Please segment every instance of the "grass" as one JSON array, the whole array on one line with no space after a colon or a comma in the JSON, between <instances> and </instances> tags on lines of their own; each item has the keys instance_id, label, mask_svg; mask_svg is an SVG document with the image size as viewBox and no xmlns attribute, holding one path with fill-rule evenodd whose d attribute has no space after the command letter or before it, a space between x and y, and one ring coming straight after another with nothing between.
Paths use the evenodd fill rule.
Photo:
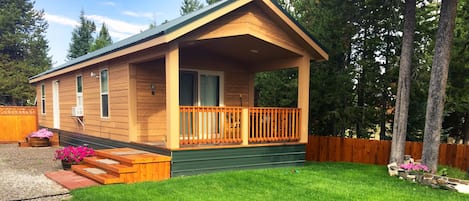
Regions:
<instances>
[{"instance_id":1,"label":"grass","mask_svg":"<svg viewBox=\"0 0 469 201\"><path fill-rule=\"evenodd\" d=\"M163 200L167 201L172 200L286 200L290 201L301 200L422 200L450 200L454 201L461 200L469 200L469 195L462 194L443 190L435 189L399 179L387 175L387 169L383 166L355 164L349 163L309 163L303 167L296 167L235 171L231 171L186 177L179 177L161 182L146 182L124 185L111 185L72 190L73 200Z\"/></svg>"},{"instance_id":2,"label":"grass","mask_svg":"<svg viewBox=\"0 0 469 201\"><path fill-rule=\"evenodd\" d=\"M447 171L447 176L450 177L460 179L469 180L469 177L467 173L459 169L448 166L440 165L438 167L438 173L440 173L441 175L442 169L446 169Z\"/></svg>"}]
</instances>

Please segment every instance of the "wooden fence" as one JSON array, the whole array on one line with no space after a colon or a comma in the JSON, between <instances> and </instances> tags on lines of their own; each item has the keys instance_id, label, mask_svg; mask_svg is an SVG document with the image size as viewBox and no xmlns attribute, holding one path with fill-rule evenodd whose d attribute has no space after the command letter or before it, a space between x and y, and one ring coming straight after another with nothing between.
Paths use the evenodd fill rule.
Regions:
<instances>
[{"instance_id":1,"label":"wooden fence","mask_svg":"<svg viewBox=\"0 0 469 201\"><path fill-rule=\"evenodd\" d=\"M387 140L373 140L361 139L318 136L309 136L309 140L306 149L306 160L311 161L318 161L323 162L327 161L338 162L349 162L384 165L387 165L390 157L391 141ZM439 151L439 164L451 166L462 170L467 171L469 167L469 145L453 144L441 144ZM405 154L411 155L415 159L421 159L422 153L422 147L423 143L419 142L406 142Z\"/></svg>"},{"instance_id":2,"label":"wooden fence","mask_svg":"<svg viewBox=\"0 0 469 201\"><path fill-rule=\"evenodd\" d=\"M37 111L36 107L10 107L0 106L0 143L6 143L13 142L24 141L26 136L34 131L38 129L37 115Z\"/></svg>"}]
</instances>

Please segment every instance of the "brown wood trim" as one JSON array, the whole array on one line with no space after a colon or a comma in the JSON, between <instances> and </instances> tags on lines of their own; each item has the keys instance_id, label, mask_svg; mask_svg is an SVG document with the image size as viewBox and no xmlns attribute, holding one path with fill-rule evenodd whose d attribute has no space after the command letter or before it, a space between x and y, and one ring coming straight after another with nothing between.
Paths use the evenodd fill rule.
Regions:
<instances>
[{"instance_id":1,"label":"brown wood trim","mask_svg":"<svg viewBox=\"0 0 469 201\"><path fill-rule=\"evenodd\" d=\"M195 150L214 149L220 149L235 148L239 148L258 147L266 147L275 146L294 145L305 145L308 143L294 142L284 142L280 143L276 143L260 144L240 145L214 145L210 146L204 145L197 145L189 147L182 147L175 149L171 149L171 151L186 150Z\"/></svg>"}]
</instances>

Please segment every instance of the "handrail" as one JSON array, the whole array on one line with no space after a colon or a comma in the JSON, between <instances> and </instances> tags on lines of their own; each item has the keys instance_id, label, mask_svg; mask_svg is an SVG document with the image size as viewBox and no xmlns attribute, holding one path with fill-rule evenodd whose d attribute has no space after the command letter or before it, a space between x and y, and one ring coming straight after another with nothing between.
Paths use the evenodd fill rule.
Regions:
<instances>
[{"instance_id":1,"label":"handrail","mask_svg":"<svg viewBox=\"0 0 469 201\"><path fill-rule=\"evenodd\" d=\"M221 144L239 144L243 142L243 132L242 127L246 128L244 136L246 136L244 144L251 143L259 143L282 142L298 141L300 138L299 132L300 122L300 108L260 108L256 107L244 108L246 110L244 122L242 121L243 107L226 107L204 106L180 106L180 145Z\"/></svg>"},{"instance_id":2,"label":"handrail","mask_svg":"<svg viewBox=\"0 0 469 201\"><path fill-rule=\"evenodd\" d=\"M183 145L210 144L232 144L241 143L242 140L241 135L241 117L242 107L223 107L201 106L180 106L180 144Z\"/></svg>"},{"instance_id":3,"label":"handrail","mask_svg":"<svg viewBox=\"0 0 469 201\"><path fill-rule=\"evenodd\" d=\"M266 108L252 107L249 108L250 122L250 129L249 142L252 143L280 142L283 141L298 141L300 138L299 132L300 122L300 108Z\"/></svg>"}]
</instances>

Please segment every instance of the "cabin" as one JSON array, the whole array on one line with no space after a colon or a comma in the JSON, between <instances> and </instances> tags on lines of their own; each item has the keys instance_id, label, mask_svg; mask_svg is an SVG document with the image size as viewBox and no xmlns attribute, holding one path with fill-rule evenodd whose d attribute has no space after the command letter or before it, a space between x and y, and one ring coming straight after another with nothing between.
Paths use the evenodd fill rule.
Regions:
<instances>
[{"instance_id":1,"label":"cabin","mask_svg":"<svg viewBox=\"0 0 469 201\"><path fill-rule=\"evenodd\" d=\"M59 134L60 145L80 145L85 144L98 149L128 147L171 156L171 176L186 175L229 169L299 165L304 163L305 145L308 139L308 123L310 63L328 60L328 54L312 36L273 0L224 0L75 59L30 78L30 83L37 88L37 105L39 125L55 131ZM256 107L254 103L255 73L292 68L298 69L298 102L296 108Z\"/></svg>"}]
</instances>

